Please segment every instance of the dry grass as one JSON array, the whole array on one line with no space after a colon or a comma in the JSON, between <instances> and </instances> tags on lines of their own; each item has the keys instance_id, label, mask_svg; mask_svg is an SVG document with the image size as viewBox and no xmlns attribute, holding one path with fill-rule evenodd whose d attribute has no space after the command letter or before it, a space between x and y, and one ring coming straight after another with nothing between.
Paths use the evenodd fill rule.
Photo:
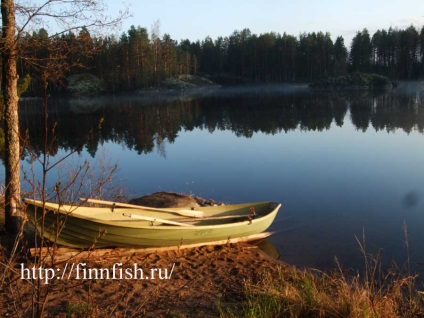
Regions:
<instances>
[{"instance_id":1,"label":"dry grass","mask_svg":"<svg viewBox=\"0 0 424 318\"><path fill-rule=\"evenodd\" d=\"M424 293L416 289L416 277L390 273L384 276L378 276L370 277L369 272L363 275L357 274L353 275L344 273L339 266L339 270L330 273L310 269L304 270L293 268L278 271L277 273L264 272L259 285L246 280L245 287L246 300L240 311L221 310L221 317L341 317L424 317Z\"/></svg>"},{"instance_id":2,"label":"dry grass","mask_svg":"<svg viewBox=\"0 0 424 318\"><path fill-rule=\"evenodd\" d=\"M344 271L336 258L338 269L331 272L327 272L311 269L302 270L292 267L272 272L268 271L264 272L259 285L247 280L245 284L245 291L246 299L240 311L236 312L221 310L221 317L247 317L251 318L264 317L380 317L388 318L401 317L424 317L424 292L418 289L418 275L411 275L409 253L406 270L402 272L394 264L392 269L386 270L382 268L380 251L374 254L367 253L365 241L365 232L361 240L356 239L364 261L363 272ZM404 230L406 248L409 249L409 240L407 228L405 223Z\"/></svg>"}]
</instances>

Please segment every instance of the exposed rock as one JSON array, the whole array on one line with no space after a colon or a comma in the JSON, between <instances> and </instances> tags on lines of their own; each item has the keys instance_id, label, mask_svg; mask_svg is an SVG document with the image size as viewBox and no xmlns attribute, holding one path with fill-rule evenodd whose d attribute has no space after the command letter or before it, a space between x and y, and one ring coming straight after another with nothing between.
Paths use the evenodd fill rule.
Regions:
<instances>
[{"instance_id":1,"label":"exposed rock","mask_svg":"<svg viewBox=\"0 0 424 318\"><path fill-rule=\"evenodd\" d=\"M160 84L167 89L180 90L186 90L198 88L209 87L215 87L219 86L219 85L206 78L194 75L183 74L178 76L174 78L168 78Z\"/></svg>"},{"instance_id":2,"label":"exposed rock","mask_svg":"<svg viewBox=\"0 0 424 318\"><path fill-rule=\"evenodd\" d=\"M94 75L87 73L72 75L67 78L68 83L67 87L67 91L72 95L79 96L89 96L100 95L106 91L105 84L102 80Z\"/></svg>"},{"instance_id":3,"label":"exposed rock","mask_svg":"<svg viewBox=\"0 0 424 318\"><path fill-rule=\"evenodd\" d=\"M191 83L179 80L180 79L172 78L168 78L162 82L162 86L163 86L168 89L183 90L196 88L197 86Z\"/></svg>"}]
</instances>

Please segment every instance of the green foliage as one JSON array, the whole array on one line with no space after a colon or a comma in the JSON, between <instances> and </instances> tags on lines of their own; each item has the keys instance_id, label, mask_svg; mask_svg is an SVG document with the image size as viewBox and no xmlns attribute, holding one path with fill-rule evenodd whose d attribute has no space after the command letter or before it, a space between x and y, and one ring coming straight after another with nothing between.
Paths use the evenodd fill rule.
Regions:
<instances>
[{"instance_id":1,"label":"green foliage","mask_svg":"<svg viewBox=\"0 0 424 318\"><path fill-rule=\"evenodd\" d=\"M359 32L355 36L352 41L350 53L350 58L352 70L355 72L369 72L371 68L372 46L370 36L368 30L364 29L363 31Z\"/></svg>"},{"instance_id":2,"label":"green foliage","mask_svg":"<svg viewBox=\"0 0 424 318\"><path fill-rule=\"evenodd\" d=\"M29 86L31 82L31 76L28 74L26 74L24 78L20 80L19 79L17 90L18 96L20 96L25 92L27 91ZM1 90L0 93L0 103L3 103L3 96Z\"/></svg>"},{"instance_id":3,"label":"green foliage","mask_svg":"<svg viewBox=\"0 0 424 318\"><path fill-rule=\"evenodd\" d=\"M98 310L94 307L88 303L84 302L79 302L75 304L72 304L68 302L66 305L66 317L83 317L85 318L98 317Z\"/></svg>"},{"instance_id":4,"label":"green foliage","mask_svg":"<svg viewBox=\"0 0 424 318\"><path fill-rule=\"evenodd\" d=\"M333 72L335 76L340 76L346 74L347 62L348 52L346 47L345 46L343 37L339 36L336 40L334 44L333 51L333 68L334 66Z\"/></svg>"},{"instance_id":5,"label":"green foliage","mask_svg":"<svg viewBox=\"0 0 424 318\"><path fill-rule=\"evenodd\" d=\"M81 303L73 304L67 303L66 305L66 309L67 315L79 315L88 313L89 309L89 305L88 304L84 302L79 302Z\"/></svg>"},{"instance_id":6,"label":"green foliage","mask_svg":"<svg viewBox=\"0 0 424 318\"><path fill-rule=\"evenodd\" d=\"M27 91L31 81L31 78L29 74L26 74L23 80L19 81L18 86L18 96L20 96L25 92Z\"/></svg>"}]
</instances>

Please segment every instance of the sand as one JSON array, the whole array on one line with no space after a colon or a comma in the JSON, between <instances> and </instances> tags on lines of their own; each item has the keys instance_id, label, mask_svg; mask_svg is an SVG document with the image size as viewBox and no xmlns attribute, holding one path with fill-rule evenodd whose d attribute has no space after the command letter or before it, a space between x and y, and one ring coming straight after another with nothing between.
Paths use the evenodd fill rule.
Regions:
<instances>
[{"instance_id":1,"label":"sand","mask_svg":"<svg viewBox=\"0 0 424 318\"><path fill-rule=\"evenodd\" d=\"M48 265L47 268L55 268L60 277L66 265L68 270L63 279L53 279L44 285L45 280L40 281L41 295L48 291L48 298L44 310L46 316L53 317L67 316L82 317L162 317L219 317L219 310L225 311L239 307L245 296L244 287L246 282L254 283L258 281L265 270L272 271L285 265L272 258L253 245L245 243L218 246L206 246L183 250L178 250L129 256L118 256L113 258L75 259L56 265ZM29 281L21 278L22 269L19 261L13 265L17 272L9 278L10 283L3 286L0 298L0 316L8 316L19 315L32 310L32 296L36 287ZM92 279L83 279L83 268L87 270L85 278L89 278L88 269L101 268L109 268L109 279L94 278L95 272L92 272ZM144 279L128 279L125 270L130 269L134 274L134 266L144 269ZM151 268L162 268L160 280L158 271L154 271L155 277L151 279ZM76 279L76 267L80 263L80 276ZM73 263L74 269L68 280L69 270ZM112 276L112 269L115 263L115 280ZM27 261L24 268L32 266Z\"/></svg>"}]
</instances>

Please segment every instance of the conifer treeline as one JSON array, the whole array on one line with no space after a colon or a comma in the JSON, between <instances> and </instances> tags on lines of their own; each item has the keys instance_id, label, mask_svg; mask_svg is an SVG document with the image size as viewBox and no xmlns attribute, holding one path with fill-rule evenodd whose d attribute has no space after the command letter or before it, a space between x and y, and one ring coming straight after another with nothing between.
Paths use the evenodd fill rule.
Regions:
<instances>
[{"instance_id":1,"label":"conifer treeline","mask_svg":"<svg viewBox=\"0 0 424 318\"><path fill-rule=\"evenodd\" d=\"M123 33L119 39L113 36L92 38L86 29L76 34L70 33L54 38L49 38L46 30L42 29L24 40L30 43L40 38L52 42L49 46L66 47L70 45L90 46L89 52L98 52L89 56L76 53L67 57L70 67L67 74L93 73L105 81L108 91L130 91L159 85L164 79L182 74L207 74L221 79L256 82L282 82L311 81L327 77L343 75L350 72L372 72L398 79L416 79L424 76L424 26L420 31L412 26L403 30L397 29L379 30L371 36L366 29L357 33L348 50L341 35L333 42L329 33L318 32L300 34L298 38L292 35L275 33L252 34L249 29L233 32L229 37L219 37L214 40L208 37L201 41L192 42L188 40L176 41L166 34L160 38L158 26L149 33L145 28L132 26L127 32ZM22 60L19 69L22 76L29 74L34 78L29 91L38 91L36 72ZM38 45L32 52L35 57L43 55L43 46Z\"/></svg>"}]
</instances>

